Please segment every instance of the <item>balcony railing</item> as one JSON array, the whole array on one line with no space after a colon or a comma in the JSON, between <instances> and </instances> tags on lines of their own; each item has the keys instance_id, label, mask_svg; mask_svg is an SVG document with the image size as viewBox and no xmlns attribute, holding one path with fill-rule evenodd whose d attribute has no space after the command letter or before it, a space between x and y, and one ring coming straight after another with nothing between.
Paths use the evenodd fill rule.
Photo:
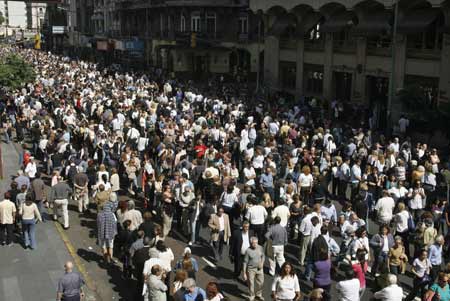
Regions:
<instances>
[{"instance_id":1,"label":"balcony railing","mask_svg":"<svg viewBox=\"0 0 450 301\"><path fill-rule=\"evenodd\" d=\"M390 56L392 55L391 42L389 41L368 41L367 44L367 53L368 55L379 56Z\"/></svg>"},{"instance_id":2,"label":"balcony railing","mask_svg":"<svg viewBox=\"0 0 450 301\"><path fill-rule=\"evenodd\" d=\"M284 39L280 39L279 44L280 49L296 49L297 47L297 43L295 39L290 39L286 38Z\"/></svg>"},{"instance_id":3,"label":"balcony railing","mask_svg":"<svg viewBox=\"0 0 450 301\"><path fill-rule=\"evenodd\" d=\"M305 40L304 46L305 50L314 51L322 51L324 50L324 46L325 44L323 39L319 39L321 40Z\"/></svg>"},{"instance_id":4,"label":"balcony railing","mask_svg":"<svg viewBox=\"0 0 450 301\"><path fill-rule=\"evenodd\" d=\"M333 51L339 53L355 53L356 51L356 43L354 39L350 39L346 40L333 40Z\"/></svg>"}]
</instances>

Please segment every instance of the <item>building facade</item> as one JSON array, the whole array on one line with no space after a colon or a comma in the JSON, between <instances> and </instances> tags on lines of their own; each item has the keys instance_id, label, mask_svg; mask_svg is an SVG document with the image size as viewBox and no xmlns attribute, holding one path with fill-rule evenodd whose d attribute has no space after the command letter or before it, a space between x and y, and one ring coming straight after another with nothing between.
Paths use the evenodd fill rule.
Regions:
<instances>
[{"instance_id":1,"label":"building facade","mask_svg":"<svg viewBox=\"0 0 450 301\"><path fill-rule=\"evenodd\" d=\"M395 0L338 0L334 1L300 0L251 0L250 7L253 12L262 16L264 25L264 74L266 86L271 90L284 90L296 95L315 96L369 104L385 108L388 99L390 75L393 71L393 92L416 84L434 106L442 102L447 102L450 95L450 36L449 31L450 1L432 0L399 0L396 34L394 61L392 54L393 36L395 24Z\"/></svg>"},{"instance_id":2,"label":"building facade","mask_svg":"<svg viewBox=\"0 0 450 301\"><path fill-rule=\"evenodd\" d=\"M116 4L116 10L112 15L112 21L116 20L120 27L119 33L114 29L114 39L118 40L118 48L133 53L134 48L128 49L127 45L134 45L126 41L132 39L142 41L141 45L142 55L148 65L162 68L170 72L181 73L189 72L199 74L235 72L239 71L253 74L257 73L258 59L257 53L258 43L258 23L256 14L248 10L249 5L248 0L156 0L146 1L134 0L130 1L126 0Z\"/></svg>"}]
</instances>

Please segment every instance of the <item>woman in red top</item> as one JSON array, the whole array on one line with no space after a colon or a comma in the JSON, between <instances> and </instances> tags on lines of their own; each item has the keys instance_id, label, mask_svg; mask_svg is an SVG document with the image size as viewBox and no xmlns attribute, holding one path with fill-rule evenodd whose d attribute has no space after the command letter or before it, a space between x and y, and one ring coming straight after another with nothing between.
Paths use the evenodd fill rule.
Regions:
<instances>
[{"instance_id":1,"label":"woman in red top","mask_svg":"<svg viewBox=\"0 0 450 301\"><path fill-rule=\"evenodd\" d=\"M368 264L366 258L366 251L362 249L359 249L356 254L356 261L352 261L352 267L356 277L360 282L360 298L362 301L362 297L364 293L366 287L366 283L365 272L366 274L368 268Z\"/></svg>"}]
</instances>

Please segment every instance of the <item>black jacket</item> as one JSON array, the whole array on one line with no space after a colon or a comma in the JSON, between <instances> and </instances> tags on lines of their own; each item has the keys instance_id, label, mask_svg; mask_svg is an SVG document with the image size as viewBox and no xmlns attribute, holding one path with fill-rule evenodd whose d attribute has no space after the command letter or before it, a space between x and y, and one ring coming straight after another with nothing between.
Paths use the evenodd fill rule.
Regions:
<instances>
[{"instance_id":1,"label":"black jacket","mask_svg":"<svg viewBox=\"0 0 450 301\"><path fill-rule=\"evenodd\" d=\"M241 254L241 250L243 242L242 237L242 230L240 229L238 229L234 231L231 237L229 251L229 255L235 257L239 257ZM249 244L250 242L250 238L252 237L252 233L249 229Z\"/></svg>"}]
</instances>

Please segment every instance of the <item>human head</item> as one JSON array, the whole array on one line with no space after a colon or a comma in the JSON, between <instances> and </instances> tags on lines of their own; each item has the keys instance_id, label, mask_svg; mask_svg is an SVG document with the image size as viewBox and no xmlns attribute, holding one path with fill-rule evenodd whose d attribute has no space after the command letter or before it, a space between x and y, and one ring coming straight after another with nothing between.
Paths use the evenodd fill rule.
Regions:
<instances>
[{"instance_id":1,"label":"human head","mask_svg":"<svg viewBox=\"0 0 450 301\"><path fill-rule=\"evenodd\" d=\"M250 245L254 250L257 247L258 243L258 238L256 236L252 236L250 239Z\"/></svg>"},{"instance_id":2,"label":"human head","mask_svg":"<svg viewBox=\"0 0 450 301\"><path fill-rule=\"evenodd\" d=\"M397 276L393 274L389 274L387 279L389 284L389 285L393 285L397 284Z\"/></svg>"},{"instance_id":3,"label":"human head","mask_svg":"<svg viewBox=\"0 0 450 301\"><path fill-rule=\"evenodd\" d=\"M210 300L215 297L219 293L218 284L215 282L209 282L206 287L205 291L209 300Z\"/></svg>"},{"instance_id":4,"label":"human head","mask_svg":"<svg viewBox=\"0 0 450 301\"><path fill-rule=\"evenodd\" d=\"M196 285L196 281L192 278L187 278L183 283L183 287L187 290L192 293L193 292L194 292Z\"/></svg>"},{"instance_id":5,"label":"human head","mask_svg":"<svg viewBox=\"0 0 450 301\"><path fill-rule=\"evenodd\" d=\"M242 229L244 232L248 232L250 227L250 223L246 220L245 220L242 225Z\"/></svg>"},{"instance_id":6,"label":"human head","mask_svg":"<svg viewBox=\"0 0 450 301\"><path fill-rule=\"evenodd\" d=\"M72 272L73 268L73 263L71 261L67 261L64 266L66 273L68 273Z\"/></svg>"},{"instance_id":7,"label":"human head","mask_svg":"<svg viewBox=\"0 0 450 301\"><path fill-rule=\"evenodd\" d=\"M287 276L294 276L295 272L294 268L290 262L285 261L281 267L280 274L281 278L283 278Z\"/></svg>"}]
</instances>

